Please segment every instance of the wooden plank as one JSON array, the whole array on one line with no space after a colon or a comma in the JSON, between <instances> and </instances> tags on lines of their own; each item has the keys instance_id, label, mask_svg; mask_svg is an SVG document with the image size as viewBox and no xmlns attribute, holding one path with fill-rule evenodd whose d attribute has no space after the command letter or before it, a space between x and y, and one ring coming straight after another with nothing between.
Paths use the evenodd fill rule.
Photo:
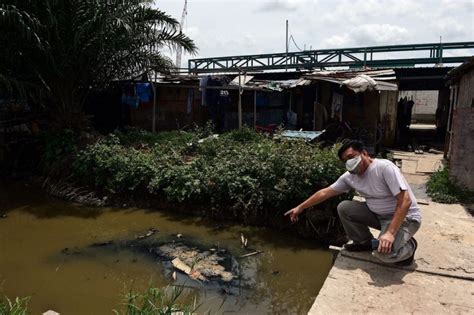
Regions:
<instances>
[{"instance_id":1,"label":"wooden plank","mask_svg":"<svg viewBox=\"0 0 474 315\"><path fill-rule=\"evenodd\" d=\"M439 167L440 165L440 161L438 160L425 159L420 161L419 161L417 166L416 168L416 172L421 173L432 173L436 171Z\"/></svg>"},{"instance_id":2,"label":"wooden plank","mask_svg":"<svg viewBox=\"0 0 474 315\"><path fill-rule=\"evenodd\" d=\"M403 173L416 174L418 162L417 161L407 160L403 160L402 163L402 171Z\"/></svg>"}]
</instances>

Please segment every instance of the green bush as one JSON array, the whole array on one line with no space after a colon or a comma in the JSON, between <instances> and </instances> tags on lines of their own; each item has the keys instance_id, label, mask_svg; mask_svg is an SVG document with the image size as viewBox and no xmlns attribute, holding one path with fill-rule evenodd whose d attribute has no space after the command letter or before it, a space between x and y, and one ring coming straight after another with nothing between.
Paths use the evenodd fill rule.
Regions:
<instances>
[{"instance_id":1,"label":"green bush","mask_svg":"<svg viewBox=\"0 0 474 315\"><path fill-rule=\"evenodd\" d=\"M299 141L274 140L248 129L223 134L218 137L208 137L203 141L199 141L205 133L183 131L162 133L151 135L145 132L134 130L131 135L120 133L109 135L86 147L77 154L73 167L77 180L84 184L90 184L114 193L129 190L141 189L149 193L163 197L172 202L182 202L227 211L234 216L259 215L259 211L265 209L284 210L302 201L318 189L325 187L337 179L344 169L337 157L336 147L325 149ZM140 135L145 138L142 142Z\"/></svg>"},{"instance_id":2,"label":"green bush","mask_svg":"<svg viewBox=\"0 0 474 315\"><path fill-rule=\"evenodd\" d=\"M148 150L139 150L135 148L121 145L118 137L112 135L108 137L100 140L79 152L73 165L74 173L77 179L82 182L92 184L98 187L103 187L112 192L120 192L124 190L133 190L141 185L147 185L153 175L153 162L154 156Z\"/></svg>"},{"instance_id":3,"label":"green bush","mask_svg":"<svg viewBox=\"0 0 474 315\"><path fill-rule=\"evenodd\" d=\"M50 164L62 159L66 156L75 152L77 148L78 133L70 129L65 129L58 132L54 132L46 133L42 135L42 139L44 143L44 149L43 158L44 162Z\"/></svg>"},{"instance_id":4,"label":"green bush","mask_svg":"<svg viewBox=\"0 0 474 315\"><path fill-rule=\"evenodd\" d=\"M449 170L447 167L432 174L427 184L427 192L430 197L436 202L445 203L474 202L474 192L471 192L460 187L451 182L449 178Z\"/></svg>"}]
</instances>

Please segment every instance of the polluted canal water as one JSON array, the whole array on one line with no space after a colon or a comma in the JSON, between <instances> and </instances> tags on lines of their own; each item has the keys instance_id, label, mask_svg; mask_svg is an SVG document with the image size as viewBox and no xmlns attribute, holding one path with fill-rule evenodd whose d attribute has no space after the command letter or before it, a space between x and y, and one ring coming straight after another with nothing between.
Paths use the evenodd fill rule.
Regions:
<instances>
[{"instance_id":1,"label":"polluted canal water","mask_svg":"<svg viewBox=\"0 0 474 315\"><path fill-rule=\"evenodd\" d=\"M6 215L0 219L0 296L14 297L30 297L29 310L34 315L51 309L64 314L112 314L113 309L123 312L125 295L129 292L143 292L150 287L158 288L180 286L184 288L182 299L192 301L196 298L199 307L195 313L221 314L225 313L248 314L283 313L305 314L309 310L331 267L333 256L331 252L319 249L315 243L269 229L245 226L174 214L170 211L160 211L132 208L91 208L60 201L32 188L17 184L0 187L1 212ZM177 259L186 266L190 265L202 272L190 276L175 268ZM242 246L243 239L247 239L247 247ZM262 253L245 256L257 252Z\"/></svg>"}]
</instances>

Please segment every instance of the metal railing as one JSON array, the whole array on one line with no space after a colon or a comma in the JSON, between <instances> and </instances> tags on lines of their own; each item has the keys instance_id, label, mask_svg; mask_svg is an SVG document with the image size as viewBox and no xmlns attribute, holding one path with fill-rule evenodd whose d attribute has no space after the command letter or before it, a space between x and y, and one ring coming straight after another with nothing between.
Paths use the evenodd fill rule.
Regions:
<instances>
[{"instance_id":1,"label":"metal railing","mask_svg":"<svg viewBox=\"0 0 474 315\"><path fill-rule=\"evenodd\" d=\"M195 74L204 73L229 72L250 71L282 70L287 69L322 69L336 67L362 68L367 67L377 68L409 66L424 64L450 64L463 62L474 55L472 51L460 56L443 56L445 50L458 51L469 49L474 49L474 41L468 42L434 43L401 45L379 46L333 49L310 50L297 52L248 55L192 59L188 60L188 71ZM401 58L395 55L405 52L417 52L415 55L420 55L418 51L425 56Z\"/></svg>"}]
</instances>

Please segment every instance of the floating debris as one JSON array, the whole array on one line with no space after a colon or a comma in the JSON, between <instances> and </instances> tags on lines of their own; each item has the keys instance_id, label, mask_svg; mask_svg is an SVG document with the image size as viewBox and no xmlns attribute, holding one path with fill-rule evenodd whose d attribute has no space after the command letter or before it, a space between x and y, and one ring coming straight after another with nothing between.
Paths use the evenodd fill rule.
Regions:
<instances>
[{"instance_id":1,"label":"floating debris","mask_svg":"<svg viewBox=\"0 0 474 315\"><path fill-rule=\"evenodd\" d=\"M109 240L110 241L100 242L94 243L90 246L93 247L100 247L109 245L113 243L113 241Z\"/></svg>"},{"instance_id":2,"label":"floating debris","mask_svg":"<svg viewBox=\"0 0 474 315\"><path fill-rule=\"evenodd\" d=\"M60 251L64 254L70 255L71 254L81 254L81 251L80 250L76 248L72 248L72 249L67 247L63 249Z\"/></svg>"},{"instance_id":3,"label":"floating debris","mask_svg":"<svg viewBox=\"0 0 474 315\"><path fill-rule=\"evenodd\" d=\"M248 243L248 239L245 237L243 233L241 233L241 246L244 248L246 248Z\"/></svg>"},{"instance_id":4,"label":"floating debris","mask_svg":"<svg viewBox=\"0 0 474 315\"><path fill-rule=\"evenodd\" d=\"M241 258L244 258L256 255L264 252L262 251L256 251L246 254L243 255L239 257Z\"/></svg>"},{"instance_id":5,"label":"floating debris","mask_svg":"<svg viewBox=\"0 0 474 315\"><path fill-rule=\"evenodd\" d=\"M183 272L188 275L193 279L197 279L203 281L207 281L207 279L198 271L193 269L183 262L178 258L174 258L171 262L175 268Z\"/></svg>"},{"instance_id":6,"label":"floating debris","mask_svg":"<svg viewBox=\"0 0 474 315\"><path fill-rule=\"evenodd\" d=\"M159 231L155 228L151 228L144 234L140 235L135 238L138 239L144 239L149 237Z\"/></svg>"},{"instance_id":7,"label":"floating debris","mask_svg":"<svg viewBox=\"0 0 474 315\"><path fill-rule=\"evenodd\" d=\"M208 250L202 250L182 244L174 244L165 244L158 247L153 250L159 256L170 259L173 266L177 269L183 272L192 278L204 281L214 279L229 282L233 280L234 276L233 272L238 270L238 262L230 256L224 255L220 252L212 252Z\"/></svg>"}]
</instances>

